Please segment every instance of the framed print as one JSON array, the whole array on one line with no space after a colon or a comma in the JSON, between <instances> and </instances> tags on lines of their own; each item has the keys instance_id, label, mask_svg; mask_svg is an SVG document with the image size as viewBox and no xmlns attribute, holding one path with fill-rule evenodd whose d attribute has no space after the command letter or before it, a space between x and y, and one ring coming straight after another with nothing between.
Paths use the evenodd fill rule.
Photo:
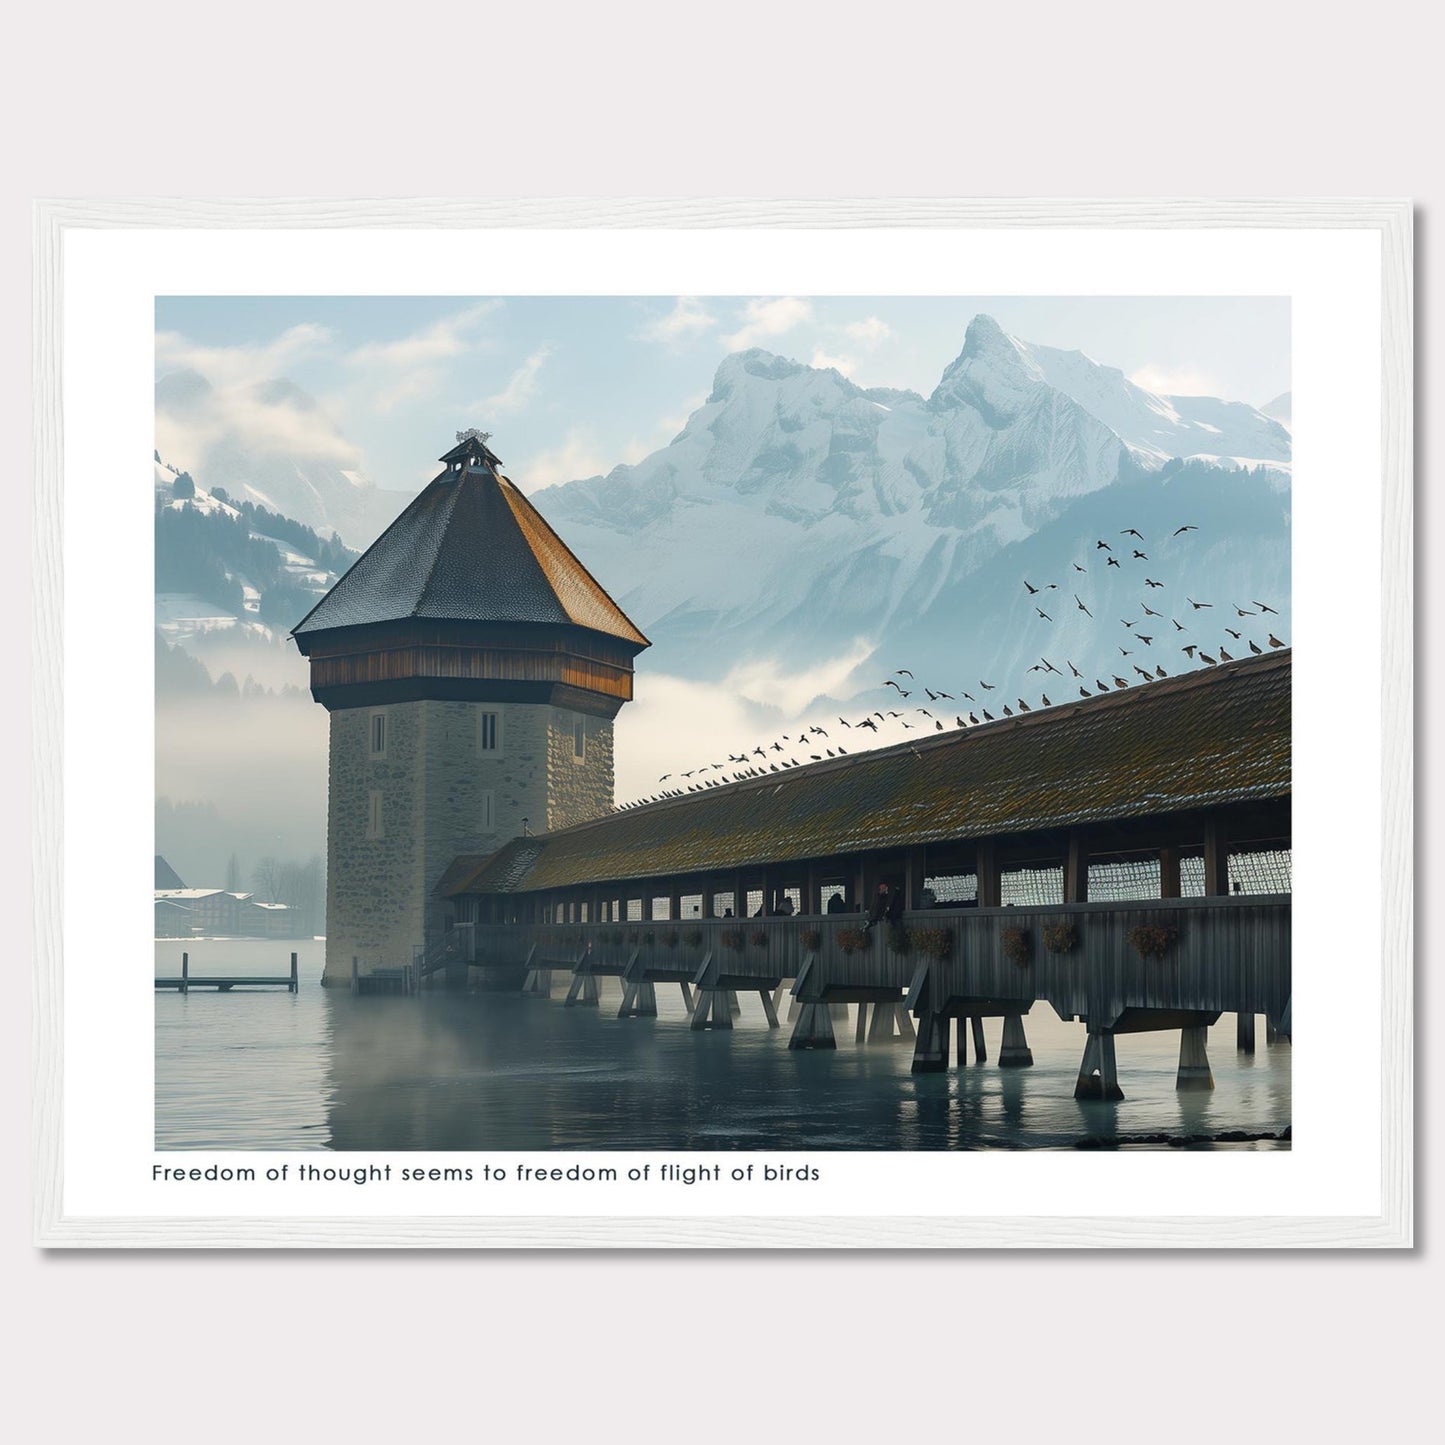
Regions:
<instances>
[{"instance_id":1,"label":"framed print","mask_svg":"<svg viewBox=\"0 0 1445 1445\"><path fill-rule=\"evenodd\" d=\"M1411 1244L1411 240L1404 202L857 202L44 203L37 224L37 981L37 1239L48 1246L1401 1247Z\"/></svg>"}]
</instances>

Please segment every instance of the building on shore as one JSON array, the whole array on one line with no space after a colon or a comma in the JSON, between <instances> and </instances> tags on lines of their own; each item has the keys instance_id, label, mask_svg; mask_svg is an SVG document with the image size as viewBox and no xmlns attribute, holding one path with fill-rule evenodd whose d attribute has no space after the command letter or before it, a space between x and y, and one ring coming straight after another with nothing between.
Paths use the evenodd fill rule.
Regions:
<instances>
[{"instance_id":1,"label":"building on shore","mask_svg":"<svg viewBox=\"0 0 1445 1445\"><path fill-rule=\"evenodd\" d=\"M296 933L296 911L285 904L260 901L251 894L216 888L180 888L155 889L155 938L224 937L290 938Z\"/></svg>"}]
</instances>

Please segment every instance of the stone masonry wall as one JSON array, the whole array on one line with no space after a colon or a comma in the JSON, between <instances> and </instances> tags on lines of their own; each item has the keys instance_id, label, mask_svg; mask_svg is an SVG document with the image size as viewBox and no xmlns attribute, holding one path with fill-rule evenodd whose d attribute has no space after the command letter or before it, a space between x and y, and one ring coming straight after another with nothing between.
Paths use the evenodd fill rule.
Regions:
<instances>
[{"instance_id":1,"label":"stone masonry wall","mask_svg":"<svg viewBox=\"0 0 1445 1445\"><path fill-rule=\"evenodd\" d=\"M557 830L596 818L611 811L614 801L613 724L611 720L576 713L568 709L550 708L548 734L548 830ZM584 758L580 762L575 758L574 721L581 716L585 730Z\"/></svg>"},{"instance_id":2,"label":"stone masonry wall","mask_svg":"<svg viewBox=\"0 0 1445 1445\"><path fill-rule=\"evenodd\" d=\"M609 812L613 802L613 740L610 720L587 716L584 759L575 759L574 711L543 705L426 701L336 711L331 714L330 791L328 818L328 898L326 982L348 983L353 955L362 971L408 963L426 936L428 919L437 927L448 910L430 897L437 880L459 854L487 854L522 832L524 816L533 834L568 826ZM499 713L502 745L495 755L480 750L480 714ZM370 756L371 717L378 711L387 715L385 757ZM369 796L374 789L382 792L383 838L368 840ZM484 793L492 793L492 827L484 827Z\"/></svg>"},{"instance_id":3,"label":"stone masonry wall","mask_svg":"<svg viewBox=\"0 0 1445 1445\"><path fill-rule=\"evenodd\" d=\"M349 981L353 956L363 974L381 966L395 966L411 961L413 943L422 941L422 897L423 839L417 826L420 761L423 739L421 702L388 706L386 756L372 759L369 750L370 708L333 711L330 716L327 943L325 983L343 984ZM368 839L370 792L381 792L382 837Z\"/></svg>"}]
</instances>

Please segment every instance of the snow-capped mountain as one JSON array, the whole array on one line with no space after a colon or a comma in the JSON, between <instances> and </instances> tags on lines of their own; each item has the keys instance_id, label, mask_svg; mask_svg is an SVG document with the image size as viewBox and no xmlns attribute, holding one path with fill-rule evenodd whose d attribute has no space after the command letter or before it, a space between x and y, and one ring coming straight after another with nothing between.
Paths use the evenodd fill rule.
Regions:
<instances>
[{"instance_id":1,"label":"snow-capped mountain","mask_svg":"<svg viewBox=\"0 0 1445 1445\"><path fill-rule=\"evenodd\" d=\"M1292 430L1292 393L1286 391L1259 409L1263 414L1277 421L1287 429Z\"/></svg>"},{"instance_id":2,"label":"snow-capped mountain","mask_svg":"<svg viewBox=\"0 0 1445 1445\"><path fill-rule=\"evenodd\" d=\"M357 467L357 453L318 422L317 402L291 381L279 377L250 388L240 397L231 392L221 401L206 377L191 369L163 375L155 389L158 446L165 456L206 477L209 487L220 487L237 500L249 500L326 533L335 533L350 545L367 546L411 499L407 494L383 491Z\"/></svg>"},{"instance_id":3,"label":"snow-capped mountain","mask_svg":"<svg viewBox=\"0 0 1445 1445\"><path fill-rule=\"evenodd\" d=\"M1289 432L1270 416L1245 404L1202 396L1159 395L1134 384L1118 369L1100 364L1081 351L1069 351L1014 341L1024 363L1036 369L1038 377L1067 395L1116 433L1144 462L1157 464L1175 457L1205 456L1229 464L1289 467L1291 453Z\"/></svg>"},{"instance_id":4,"label":"snow-capped mountain","mask_svg":"<svg viewBox=\"0 0 1445 1445\"><path fill-rule=\"evenodd\" d=\"M860 687L899 649L938 668L1027 669L1040 646L1062 646L1097 669L1136 650L1076 607L1076 598L1111 627L1141 618L1143 602L1189 629L1248 607L1248 592L1281 610L1288 590L1289 436L1281 426L1248 407L1209 398L1159 398L1082 355L1019 343L981 315L931 395L857 387L839 375L753 349L724 359L709 397L673 442L635 466L537 492L537 506L657 646L642 665L692 677L716 677L740 659L766 657L792 673L850 652L866 658L846 685Z\"/></svg>"}]
</instances>

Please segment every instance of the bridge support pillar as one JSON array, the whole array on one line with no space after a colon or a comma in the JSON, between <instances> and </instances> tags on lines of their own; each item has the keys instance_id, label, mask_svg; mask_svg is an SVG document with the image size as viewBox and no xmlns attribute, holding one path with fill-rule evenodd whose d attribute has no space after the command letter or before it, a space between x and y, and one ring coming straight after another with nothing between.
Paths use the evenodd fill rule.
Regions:
<instances>
[{"instance_id":1,"label":"bridge support pillar","mask_svg":"<svg viewBox=\"0 0 1445 1445\"><path fill-rule=\"evenodd\" d=\"M651 979L624 976L625 981L624 994L618 1013L618 1018L637 1017L657 1017L655 985Z\"/></svg>"},{"instance_id":2,"label":"bridge support pillar","mask_svg":"<svg viewBox=\"0 0 1445 1445\"><path fill-rule=\"evenodd\" d=\"M1014 1013L1005 1015L998 1064L1000 1068L1030 1067L1034 1061L1025 1033L1022 1014Z\"/></svg>"},{"instance_id":3,"label":"bridge support pillar","mask_svg":"<svg viewBox=\"0 0 1445 1445\"><path fill-rule=\"evenodd\" d=\"M982 1017L974 1016L970 1020L974 1049L975 1063L983 1064L987 1061L986 1043Z\"/></svg>"},{"instance_id":4,"label":"bridge support pillar","mask_svg":"<svg viewBox=\"0 0 1445 1445\"><path fill-rule=\"evenodd\" d=\"M552 986L552 968L534 967L527 974L522 985L522 994L530 996L537 996L550 999Z\"/></svg>"},{"instance_id":5,"label":"bridge support pillar","mask_svg":"<svg viewBox=\"0 0 1445 1445\"><path fill-rule=\"evenodd\" d=\"M816 1049L837 1049L829 1004L818 1002L801 1002L796 1023L788 1044L789 1050Z\"/></svg>"},{"instance_id":6,"label":"bridge support pillar","mask_svg":"<svg viewBox=\"0 0 1445 1445\"><path fill-rule=\"evenodd\" d=\"M599 979L594 975L583 973L575 973L564 1002L564 1007L571 1007L579 1003L584 1006L598 1007L600 1003Z\"/></svg>"},{"instance_id":7,"label":"bridge support pillar","mask_svg":"<svg viewBox=\"0 0 1445 1445\"><path fill-rule=\"evenodd\" d=\"M857 1005L857 1011L854 1042L860 1045L864 1043L868 1012L868 1001L860 1001ZM875 1022L876 1018L877 1007L875 1004Z\"/></svg>"},{"instance_id":8,"label":"bridge support pillar","mask_svg":"<svg viewBox=\"0 0 1445 1445\"><path fill-rule=\"evenodd\" d=\"M708 1028L729 1030L733 1029L732 991L727 989L699 988L691 1019L690 1029L698 1031Z\"/></svg>"},{"instance_id":9,"label":"bridge support pillar","mask_svg":"<svg viewBox=\"0 0 1445 1445\"><path fill-rule=\"evenodd\" d=\"M874 1004L867 1034L867 1044L890 1043L897 1041L909 1042L916 1038L912 1020L900 1001L882 1001ZM867 1004L860 1004L860 1013L867 1008Z\"/></svg>"},{"instance_id":10,"label":"bridge support pillar","mask_svg":"<svg viewBox=\"0 0 1445 1445\"><path fill-rule=\"evenodd\" d=\"M1116 1101L1123 1099L1124 1095L1118 1084L1114 1034L1111 1030L1090 1028L1074 1094L1075 1099Z\"/></svg>"},{"instance_id":11,"label":"bridge support pillar","mask_svg":"<svg viewBox=\"0 0 1445 1445\"><path fill-rule=\"evenodd\" d=\"M910 1072L938 1072L948 1067L950 1036L950 1020L947 1014L928 1011L919 1016L918 1031ZM960 1036L962 1033L962 1023L960 1019Z\"/></svg>"},{"instance_id":12,"label":"bridge support pillar","mask_svg":"<svg viewBox=\"0 0 1445 1445\"><path fill-rule=\"evenodd\" d=\"M1215 1086L1207 1054L1207 1027L1201 1026L1186 1027L1181 1030L1181 1044L1176 1089L1182 1091L1211 1091Z\"/></svg>"},{"instance_id":13,"label":"bridge support pillar","mask_svg":"<svg viewBox=\"0 0 1445 1445\"><path fill-rule=\"evenodd\" d=\"M1248 1055L1255 1054L1256 1032L1256 1022L1254 1014L1242 1012L1237 1014L1236 1037L1237 1051Z\"/></svg>"}]
</instances>

